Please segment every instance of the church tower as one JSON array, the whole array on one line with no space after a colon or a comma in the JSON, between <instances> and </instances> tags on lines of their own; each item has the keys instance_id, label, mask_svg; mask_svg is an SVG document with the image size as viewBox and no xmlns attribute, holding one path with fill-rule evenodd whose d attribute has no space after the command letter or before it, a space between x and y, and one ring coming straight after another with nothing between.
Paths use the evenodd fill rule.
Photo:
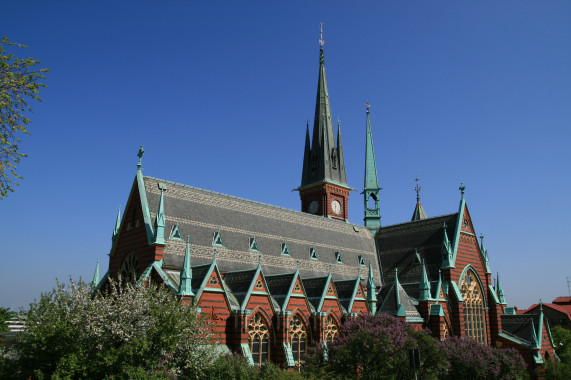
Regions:
<instances>
[{"instance_id":1,"label":"church tower","mask_svg":"<svg viewBox=\"0 0 571 380\"><path fill-rule=\"evenodd\" d=\"M374 234L381 225L380 221L381 219L379 203L379 193L380 189L378 183L378 179L374 149L369 113L370 104L367 101L366 105L366 146L365 169L364 188L363 192L364 196L364 208L365 212L364 221L366 227Z\"/></svg>"},{"instance_id":2,"label":"church tower","mask_svg":"<svg viewBox=\"0 0 571 380\"><path fill-rule=\"evenodd\" d=\"M348 210L347 205L350 188L347 184L339 123L337 130L337 145L334 136L327 84L324 65L323 36L322 24L321 23L320 46L320 61L315 112L312 141L310 143L309 124L306 129L305 148L303 164L301 186L297 189L300 193L302 211L335 219L348 220Z\"/></svg>"}]
</instances>

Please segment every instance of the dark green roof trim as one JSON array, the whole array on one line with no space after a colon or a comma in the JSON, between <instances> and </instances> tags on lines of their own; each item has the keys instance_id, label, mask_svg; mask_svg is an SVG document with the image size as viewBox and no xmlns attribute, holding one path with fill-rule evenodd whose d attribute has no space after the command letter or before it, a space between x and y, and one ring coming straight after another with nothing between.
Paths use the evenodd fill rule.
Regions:
<instances>
[{"instance_id":1,"label":"dark green roof trim","mask_svg":"<svg viewBox=\"0 0 571 380\"><path fill-rule=\"evenodd\" d=\"M144 222L147 235L148 243L151 244L154 242L154 235L152 226L151 222L151 218L148 204L144 180L141 170L138 170L136 176L137 186L139 193Z\"/></svg>"}]
</instances>

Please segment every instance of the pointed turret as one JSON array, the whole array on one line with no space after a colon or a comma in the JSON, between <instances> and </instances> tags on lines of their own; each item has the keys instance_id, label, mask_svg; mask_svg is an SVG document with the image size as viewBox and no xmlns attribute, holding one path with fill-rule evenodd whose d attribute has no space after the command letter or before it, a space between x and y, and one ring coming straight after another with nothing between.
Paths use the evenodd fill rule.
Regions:
<instances>
[{"instance_id":1,"label":"pointed turret","mask_svg":"<svg viewBox=\"0 0 571 380\"><path fill-rule=\"evenodd\" d=\"M112 238L112 242L115 242L119 232L121 220L121 216L120 207L118 209L115 227L114 228Z\"/></svg>"},{"instance_id":2,"label":"pointed turret","mask_svg":"<svg viewBox=\"0 0 571 380\"><path fill-rule=\"evenodd\" d=\"M192 281L191 256L190 258L190 236L187 236L187 240L183 265L180 272L180 285L179 290L177 294L181 296L194 296L191 285Z\"/></svg>"},{"instance_id":3,"label":"pointed turret","mask_svg":"<svg viewBox=\"0 0 571 380\"><path fill-rule=\"evenodd\" d=\"M481 242L480 246L480 250L482 254L484 261L486 272L487 273L491 273L490 267L489 264L489 257L487 251L487 250L484 246L484 236L482 233L480 236Z\"/></svg>"},{"instance_id":4,"label":"pointed turret","mask_svg":"<svg viewBox=\"0 0 571 380\"><path fill-rule=\"evenodd\" d=\"M154 244L164 244L164 232L165 226L164 203L164 189L165 188L161 187L161 194L157 214L155 222L155 237Z\"/></svg>"},{"instance_id":5,"label":"pointed turret","mask_svg":"<svg viewBox=\"0 0 571 380\"><path fill-rule=\"evenodd\" d=\"M369 115L370 104L367 101L366 105L366 146L365 169L364 188L363 192L364 196L364 208L365 212L364 221L366 227L374 233L380 226L380 220L379 193L380 189L378 183L378 179L372 134Z\"/></svg>"},{"instance_id":6,"label":"pointed turret","mask_svg":"<svg viewBox=\"0 0 571 380\"><path fill-rule=\"evenodd\" d=\"M498 274L497 272L496 289L495 287L496 293L501 304L507 305L504 292L500 282L499 272Z\"/></svg>"},{"instance_id":7,"label":"pointed turret","mask_svg":"<svg viewBox=\"0 0 571 380\"><path fill-rule=\"evenodd\" d=\"M450 241L449 241L446 229L447 229L446 223L444 223L443 226L443 241L441 249L442 261L442 268L446 268L452 266L451 264L452 254L452 249Z\"/></svg>"},{"instance_id":8,"label":"pointed turret","mask_svg":"<svg viewBox=\"0 0 571 380\"><path fill-rule=\"evenodd\" d=\"M421 188L418 184L419 179L417 176L415 180L416 181L415 192L416 190L417 198L416 196L417 201L416 204L411 221L414 221L427 219L427 215L420 201L420 195L419 195Z\"/></svg>"},{"instance_id":9,"label":"pointed turret","mask_svg":"<svg viewBox=\"0 0 571 380\"><path fill-rule=\"evenodd\" d=\"M93 279L91 284L92 286L92 288L96 288L99 283L99 276L100 278L99 269L99 259L97 259L96 269L95 270Z\"/></svg>"},{"instance_id":10,"label":"pointed turret","mask_svg":"<svg viewBox=\"0 0 571 380\"><path fill-rule=\"evenodd\" d=\"M321 29L320 48L320 59L313 131L310 142L308 136L308 130L306 130L305 148L302 172L302 182L298 189L302 203L302 211L343 220L347 220L347 201L350 188L347 184L341 138L340 127L338 125L337 140L336 144L324 64L323 33ZM321 194L325 194L324 198Z\"/></svg>"},{"instance_id":11,"label":"pointed turret","mask_svg":"<svg viewBox=\"0 0 571 380\"><path fill-rule=\"evenodd\" d=\"M420 294L418 300L421 301L426 301L431 299L430 288L430 284L428 280L425 264L423 259L422 266L422 272L420 286L419 284L420 290Z\"/></svg>"},{"instance_id":12,"label":"pointed turret","mask_svg":"<svg viewBox=\"0 0 571 380\"><path fill-rule=\"evenodd\" d=\"M434 299L438 300L442 298L440 298L441 290L443 285L442 276L441 270L439 269L438 281L437 285Z\"/></svg>"},{"instance_id":13,"label":"pointed turret","mask_svg":"<svg viewBox=\"0 0 571 380\"><path fill-rule=\"evenodd\" d=\"M369 264L369 270L367 282L367 294L366 301L369 308L369 313L373 316L376 312L377 301L376 292L376 288L374 280L373 272L373 268L371 262Z\"/></svg>"}]
</instances>

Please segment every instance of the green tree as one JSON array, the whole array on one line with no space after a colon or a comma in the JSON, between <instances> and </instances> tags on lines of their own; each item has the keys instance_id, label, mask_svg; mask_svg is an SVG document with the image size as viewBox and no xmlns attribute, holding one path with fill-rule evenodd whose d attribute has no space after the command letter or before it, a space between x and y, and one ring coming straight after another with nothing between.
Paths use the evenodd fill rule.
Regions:
<instances>
[{"instance_id":1,"label":"green tree","mask_svg":"<svg viewBox=\"0 0 571 380\"><path fill-rule=\"evenodd\" d=\"M9 331L6 322L11 319L15 317L16 317L16 313L8 308L0 307L0 333L4 333Z\"/></svg>"},{"instance_id":2,"label":"green tree","mask_svg":"<svg viewBox=\"0 0 571 380\"><path fill-rule=\"evenodd\" d=\"M41 101L39 94L40 88L46 87L41 81L46 78L44 74L50 69L38 67L40 61L33 58L19 58L11 53L7 53L7 48L16 47L26 48L26 46L10 42L7 37L2 37L0 41L0 199L7 196L8 192L14 190L12 186L18 184L18 180L23 178L16 173L16 166L25 155L19 151L20 135L29 133L26 126L32 121L25 115L33 110L27 103L31 100Z\"/></svg>"},{"instance_id":3,"label":"green tree","mask_svg":"<svg viewBox=\"0 0 571 380\"><path fill-rule=\"evenodd\" d=\"M40 300L31 304L29 310L23 314L26 319L26 331L19 336L12 349L16 360L4 359L0 367L0 378L92 378L105 378L112 375L116 378L143 378L150 375L158 378L176 375L185 378L202 378L205 370L214 360L214 353L210 341L212 336L210 320L197 313L196 309L182 304L180 299L162 285L141 287L131 284L120 286L115 282L111 282L106 295L99 294L90 297L91 287L83 283L71 281L68 286L60 283L51 292L42 294Z\"/></svg>"},{"instance_id":4,"label":"green tree","mask_svg":"<svg viewBox=\"0 0 571 380\"><path fill-rule=\"evenodd\" d=\"M556 353L560 360L560 362L556 360L548 360L545 365L547 379L555 379L564 380L571 379L571 331L559 326L554 326L551 330Z\"/></svg>"}]
</instances>

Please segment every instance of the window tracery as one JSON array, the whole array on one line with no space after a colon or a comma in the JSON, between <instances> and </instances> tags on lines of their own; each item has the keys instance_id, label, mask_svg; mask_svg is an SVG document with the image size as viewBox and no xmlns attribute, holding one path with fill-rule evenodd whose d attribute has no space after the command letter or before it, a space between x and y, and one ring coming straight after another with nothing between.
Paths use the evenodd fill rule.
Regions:
<instances>
[{"instance_id":1,"label":"window tracery","mask_svg":"<svg viewBox=\"0 0 571 380\"><path fill-rule=\"evenodd\" d=\"M466 335L483 344L487 344L486 315L484 304L483 292L476 276L472 270L468 270L463 279L461 285L461 291L464 302L465 326L465 331Z\"/></svg>"},{"instance_id":2,"label":"window tracery","mask_svg":"<svg viewBox=\"0 0 571 380\"><path fill-rule=\"evenodd\" d=\"M300 316L296 314L291 320L289 331L289 334L291 345L294 360L298 365L301 361L301 357L305 354L306 350L307 338L307 331L304 323Z\"/></svg>"},{"instance_id":3,"label":"window tracery","mask_svg":"<svg viewBox=\"0 0 571 380\"><path fill-rule=\"evenodd\" d=\"M256 313L250 320L248 325L249 335L249 341L250 349L254 363L254 364L259 365L268 361L269 357L269 331L267 323L260 313Z\"/></svg>"},{"instance_id":4,"label":"window tracery","mask_svg":"<svg viewBox=\"0 0 571 380\"><path fill-rule=\"evenodd\" d=\"M325 340L328 344L332 342L335 338L338 333L339 329L335 320L332 315L328 315L326 322L326 325L324 330Z\"/></svg>"}]
</instances>

